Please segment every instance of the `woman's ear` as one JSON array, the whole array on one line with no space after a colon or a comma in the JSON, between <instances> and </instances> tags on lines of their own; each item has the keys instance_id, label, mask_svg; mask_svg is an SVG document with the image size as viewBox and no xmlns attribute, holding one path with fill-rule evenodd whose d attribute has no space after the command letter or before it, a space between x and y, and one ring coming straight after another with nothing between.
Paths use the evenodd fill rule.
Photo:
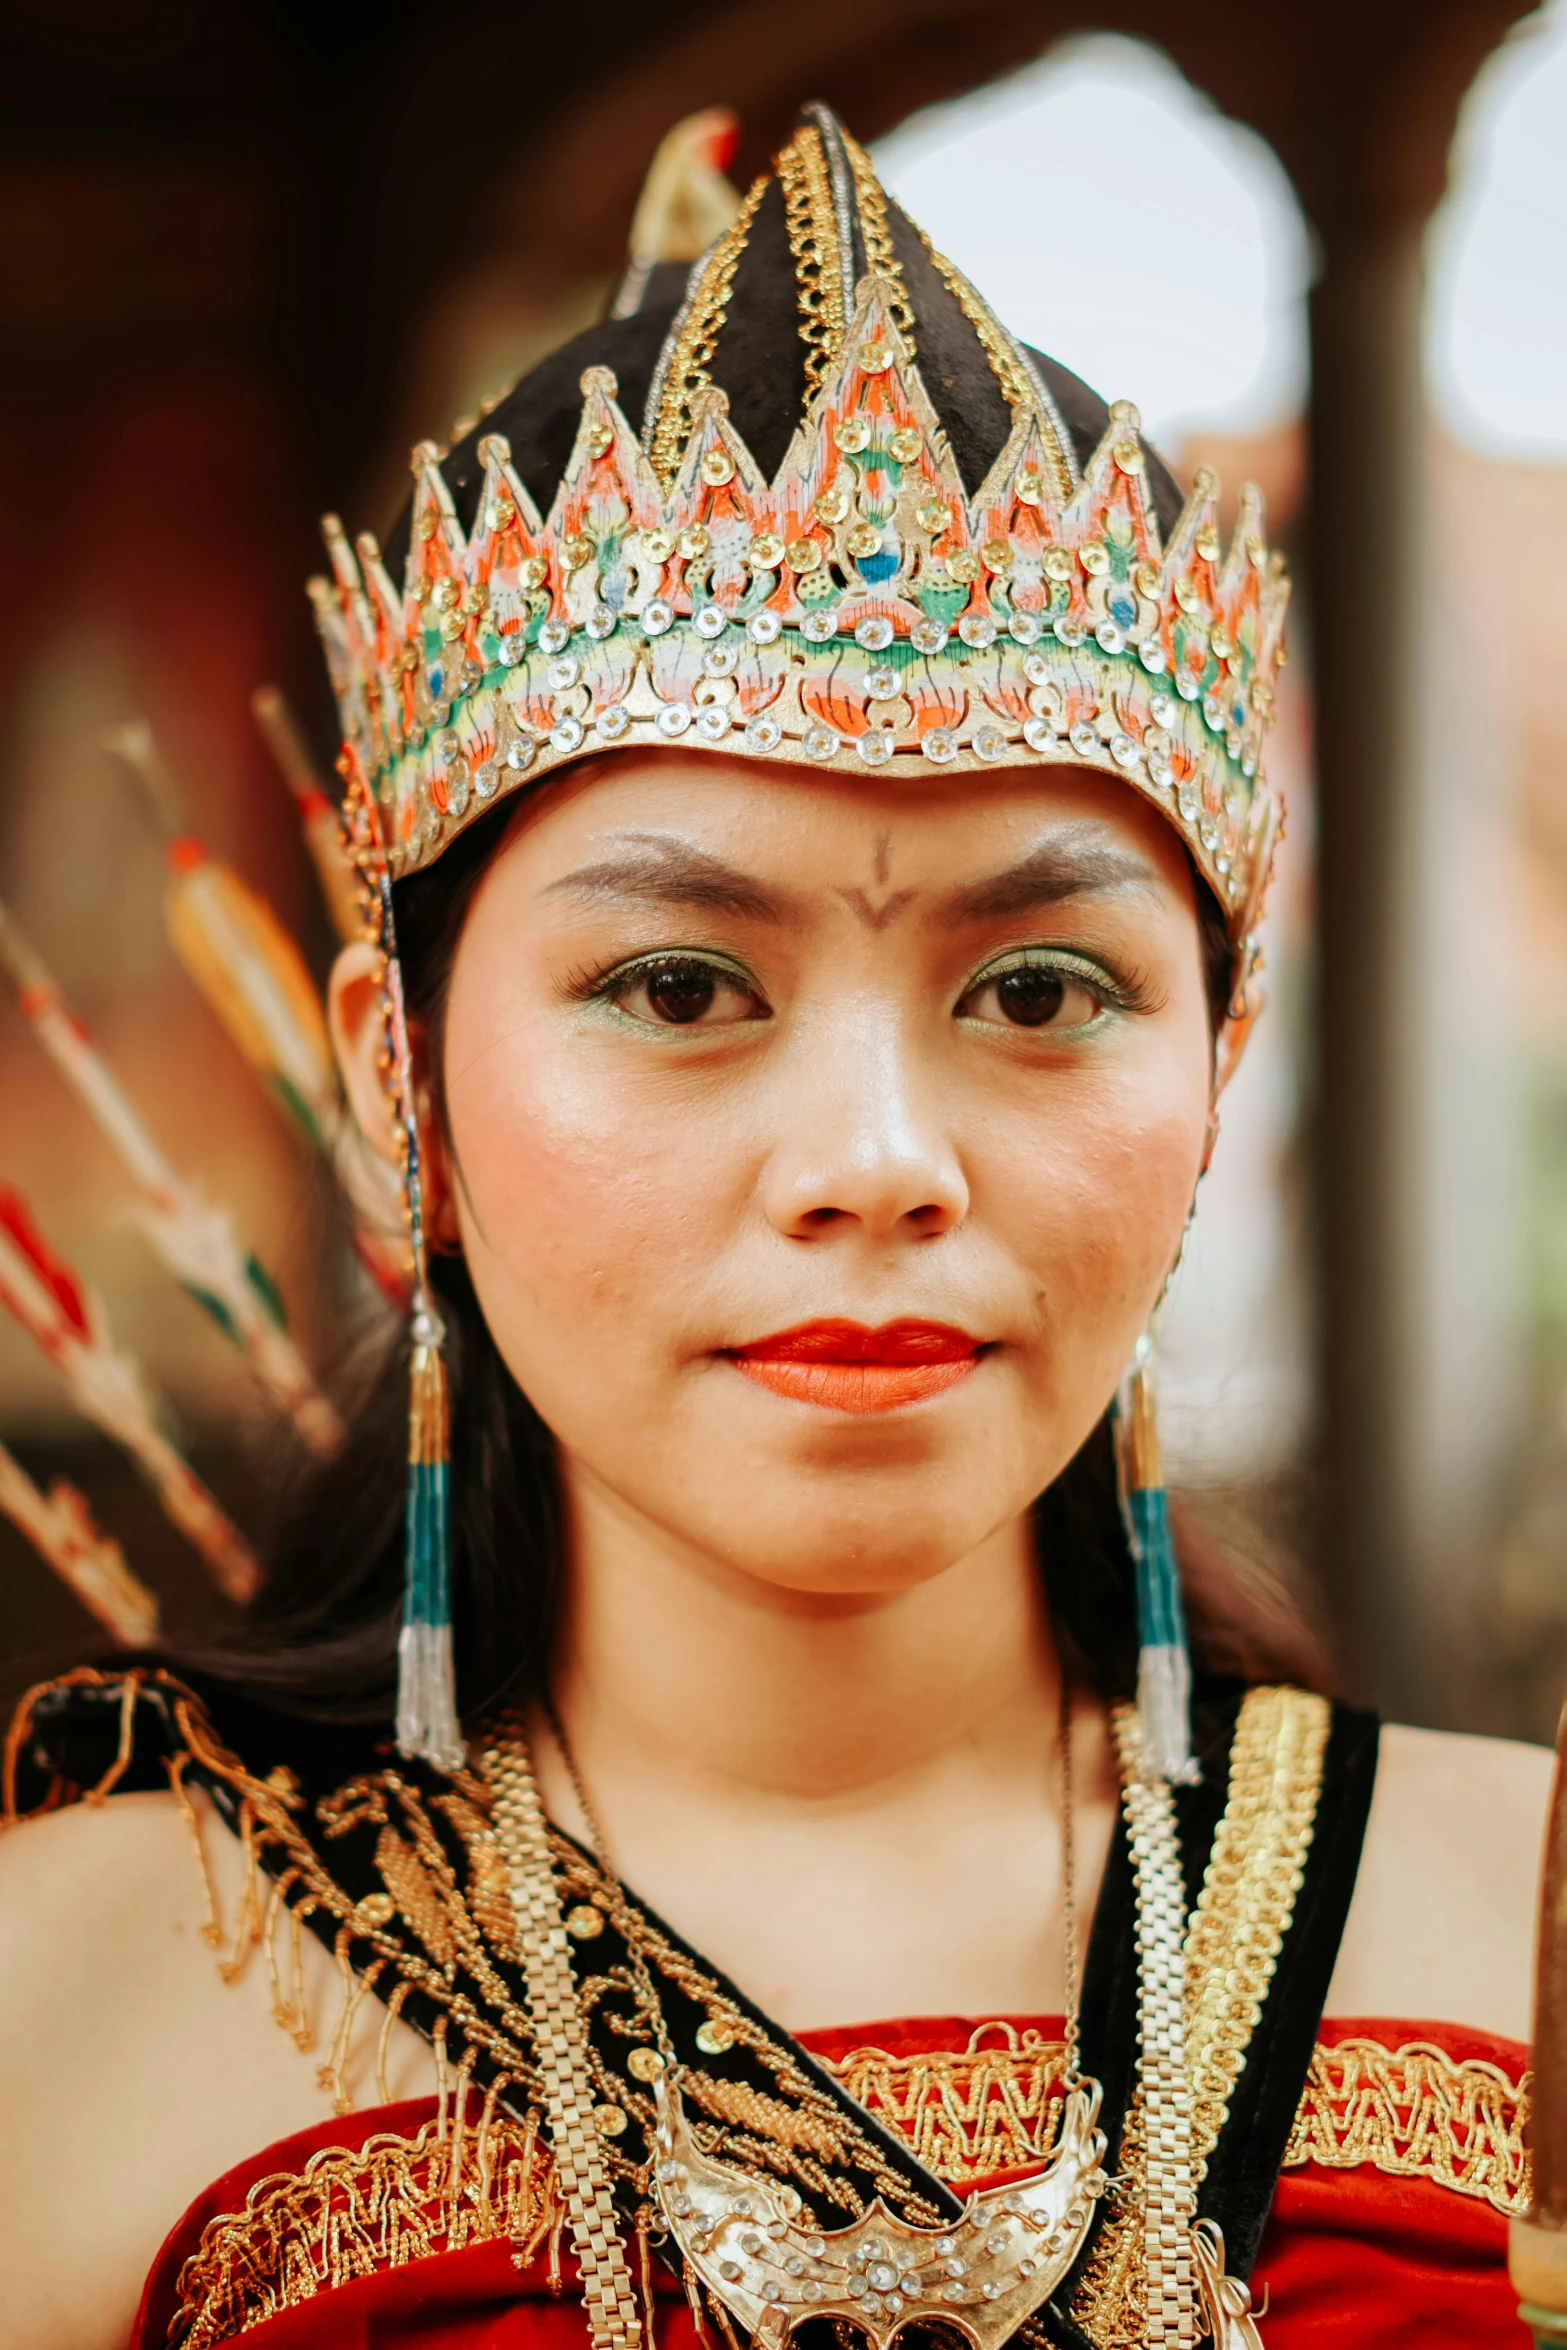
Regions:
<instances>
[{"instance_id":1,"label":"woman's ear","mask_svg":"<svg viewBox=\"0 0 1567 2350\"><path fill-rule=\"evenodd\" d=\"M342 949L334 964L328 988L328 1021L345 1093L358 1128L370 1150L402 1175L402 1155L392 1091L383 1065L387 1048L382 953L372 942L356 942ZM420 1084L420 1152L425 1230L435 1249L452 1253L461 1247L447 1151Z\"/></svg>"},{"instance_id":2,"label":"woman's ear","mask_svg":"<svg viewBox=\"0 0 1567 2350\"><path fill-rule=\"evenodd\" d=\"M361 940L343 948L333 965L328 988L328 1022L345 1094L360 1132L378 1156L398 1168L401 1163L392 1099L383 1067L386 1044L383 980L384 960L378 945Z\"/></svg>"}]
</instances>

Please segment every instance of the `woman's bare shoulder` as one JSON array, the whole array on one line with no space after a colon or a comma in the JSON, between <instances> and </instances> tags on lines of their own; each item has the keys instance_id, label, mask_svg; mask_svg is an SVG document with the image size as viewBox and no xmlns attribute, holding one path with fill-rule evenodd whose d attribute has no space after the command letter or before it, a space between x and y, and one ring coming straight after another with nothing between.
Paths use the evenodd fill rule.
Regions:
<instances>
[{"instance_id":1,"label":"woman's bare shoulder","mask_svg":"<svg viewBox=\"0 0 1567 2350\"><path fill-rule=\"evenodd\" d=\"M128 1898L133 1903L146 1892L145 1861L149 1854L175 1852L188 1834L174 1795L158 1792L84 1801L10 1822L0 1837L0 1881L10 1899L62 1899L71 1885L87 1879L100 1899Z\"/></svg>"},{"instance_id":2,"label":"woman's bare shoulder","mask_svg":"<svg viewBox=\"0 0 1567 2350\"><path fill-rule=\"evenodd\" d=\"M1529 2034L1536 1902L1552 1764L1548 1750L1512 1741L1389 1725L1382 1733L1380 1761L1359 1878L1328 2001L1329 2014L1455 2023L1525 2042Z\"/></svg>"},{"instance_id":3,"label":"woman's bare shoulder","mask_svg":"<svg viewBox=\"0 0 1567 2350\"><path fill-rule=\"evenodd\" d=\"M154 1957L160 1969L187 1959L212 1972L212 1953L203 1940L206 1906L186 1819L172 1794L140 1793L72 1807L13 1823L0 1838L0 2063L12 2064L36 2042L40 2027L76 2028L78 2003L90 1992L94 2009L132 1997L140 1969Z\"/></svg>"},{"instance_id":4,"label":"woman's bare shoulder","mask_svg":"<svg viewBox=\"0 0 1567 2350\"><path fill-rule=\"evenodd\" d=\"M237 1843L196 1796L189 1818L171 1794L133 1793L24 1821L0 1834L0 2111L0 2269L15 2337L61 2350L117 2350L127 2339L144 2279L164 2235L203 2186L244 2155L322 2115L312 2069L276 2029L256 1977L226 1985L207 1931L207 1894L192 1843L192 1817L202 1825L225 1918L233 1920L243 1882Z\"/></svg>"}]
</instances>

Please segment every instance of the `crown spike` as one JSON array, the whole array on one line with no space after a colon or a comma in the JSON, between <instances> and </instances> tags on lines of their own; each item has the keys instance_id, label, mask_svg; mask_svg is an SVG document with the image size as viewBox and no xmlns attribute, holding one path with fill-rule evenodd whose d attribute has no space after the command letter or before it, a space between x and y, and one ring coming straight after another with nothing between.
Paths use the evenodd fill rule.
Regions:
<instances>
[{"instance_id":1,"label":"crown spike","mask_svg":"<svg viewBox=\"0 0 1567 2350\"><path fill-rule=\"evenodd\" d=\"M1134 604L1145 592L1136 582L1158 570L1164 552L1141 436L1125 419L1131 403L1119 403L1111 412L1104 430L1061 517L1063 545L1077 557L1083 575L1082 614L1086 625L1096 633L1107 624L1134 642L1147 633Z\"/></svg>"},{"instance_id":2,"label":"crown spike","mask_svg":"<svg viewBox=\"0 0 1567 2350\"><path fill-rule=\"evenodd\" d=\"M330 511L321 518L321 531L339 588L346 595L357 595L361 589L360 575L348 537L340 518Z\"/></svg>"},{"instance_id":3,"label":"crown spike","mask_svg":"<svg viewBox=\"0 0 1567 2350\"><path fill-rule=\"evenodd\" d=\"M401 604L385 567L378 541L374 534L367 531L358 534L355 543L365 587L382 628L395 628L401 620Z\"/></svg>"},{"instance_id":4,"label":"crown spike","mask_svg":"<svg viewBox=\"0 0 1567 2350\"><path fill-rule=\"evenodd\" d=\"M558 547L562 559L553 566L552 624L585 626L593 612L638 610L655 592L646 582L648 559L636 555L663 523L666 501L639 438L616 401L616 378L607 367L591 367L581 376L584 404L572 450L542 531ZM672 546L652 560L660 569L673 551Z\"/></svg>"},{"instance_id":5,"label":"crown spike","mask_svg":"<svg viewBox=\"0 0 1567 2350\"><path fill-rule=\"evenodd\" d=\"M1217 537L1216 501L1219 487L1218 476L1208 467L1198 467L1194 473L1191 488L1172 532L1165 555L1165 569L1168 581L1187 575L1200 558L1199 540L1205 533Z\"/></svg>"},{"instance_id":6,"label":"crown spike","mask_svg":"<svg viewBox=\"0 0 1567 2350\"><path fill-rule=\"evenodd\" d=\"M1071 495L1071 484L1065 480L1052 437L1038 411L1030 404L1020 403L1012 412L1012 424L1007 439L973 501L973 511L982 530L989 535L992 519L1014 510L1012 502L1021 496L1022 504L1048 516L1058 529L1060 508ZM1026 474L1021 494L1016 486Z\"/></svg>"},{"instance_id":7,"label":"crown spike","mask_svg":"<svg viewBox=\"0 0 1567 2350\"><path fill-rule=\"evenodd\" d=\"M1256 484L1244 481L1240 489L1235 520L1219 577L1219 593L1228 605L1244 594L1255 573L1249 549L1261 546L1264 534L1264 511L1262 495Z\"/></svg>"},{"instance_id":8,"label":"crown spike","mask_svg":"<svg viewBox=\"0 0 1567 2350\"><path fill-rule=\"evenodd\" d=\"M483 436L478 444L477 453L486 470L475 534L483 527L510 528L510 518L501 518L492 526L489 522L490 511L497 498L508 500L514 509L518 527L530 537L536 537L544 527L534 499L515 469L509 440L499 432Z\"/></svg>"},{"instance_id":9,"label":"crown spike","mask_svg":"<svg viewBox=\"0 0 1567 2350\"><path fill-rule=\"evenodd\" d=\"M710 510L721 502L732 505L737 499L753 504L767 501L768 485L743 439L730 423L728 395L719 387L708 385L693 393L690 404L691 427L669 495L669 510L675 514L690 513L710 519Z\"/></svg>"},{"instance_id":10,"label":"crown spike","mask_svg":"<svg viewBox=\"0 0 1567 2350\"><path fill-rule=\"evenodd\" d=\"M415 445L410 460L414 478L411 530L405 592L416 593L421 579L432 582L461 573L466 547L451 495L441 468L440 455L435 443L425 439Z\"/></svg>"}]
</instances>

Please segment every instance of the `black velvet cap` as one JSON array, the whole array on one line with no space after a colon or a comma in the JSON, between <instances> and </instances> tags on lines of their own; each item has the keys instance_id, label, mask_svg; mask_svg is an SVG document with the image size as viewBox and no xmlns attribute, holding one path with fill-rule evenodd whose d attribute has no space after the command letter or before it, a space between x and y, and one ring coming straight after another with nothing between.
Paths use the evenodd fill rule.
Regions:
<instances>
[{"instance_id":1,"label":"black velvet cap","mask_svg":"<svg viewBox=\"0 0 1567 2350\"><path fill-rule=\"evenodd\" d=\"M472 525L484 470L478 443L491 432L507 438L517 472L542 512L547 512L568 462L582 414L581 376L590 365L610 368L617 379L619 407L650 441L661 366L702 261L690 270L664 263L648 273L631 314L606 317L536 364L448 451L441 468L465 532ZM782 181L768 178L745 234L710 364L711 380L727 394L730 419L766 476L775 476L807 406L807 345L802 336L801 269L790 235ZM969 494L976 492L1005 443L1013 420L990 355L919 230L896 203L886 198L886 229L910 310L921 375ZM1052 405L1078 469L1085 463L1110 421L1108 403L1058 362L1027 347L1014 345ZM840 190L843 255L840 264L849 295L872 265L842 130L826 108L813 105L802 118L802 129L816 134ZM1150 456L1150 484L1161 528L1169 534L1181 510L1182 493L1167 465ZM405 510L385 549L393 578L399 578L410 538L411 508Z\"/></svg>"}]
</instances>

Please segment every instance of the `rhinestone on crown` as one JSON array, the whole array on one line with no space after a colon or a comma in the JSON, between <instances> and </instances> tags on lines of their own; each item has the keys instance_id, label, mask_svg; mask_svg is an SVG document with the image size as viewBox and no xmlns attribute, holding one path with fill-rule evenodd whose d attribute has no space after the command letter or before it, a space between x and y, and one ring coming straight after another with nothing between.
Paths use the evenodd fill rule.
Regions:
<instances>
[{"instance_id":1,"label":"rhinestone on crown","mask_svg":"<svg viewBox=\"0 0 1567 2350\"><path fill-rule=\"evenodd\" d=\"M1136 410L1120 402L1081 476L1049 417L1019 403L1007 443L975 497L968 497L893 310L896 289L873 277L860 286L855 318L774 483L767 484L711 385L692 396L692 428L674 479L666 487L619 407L611 371L588 368L576 444L547 518L540 516L499 434L479 442L484 471L471 533L462 531L433 445L416 448L410 553L400 596L368 536L353 551L335 517L324 524L334 577L310 583L346 736L340 767L362 827L374 820L394 877L426 865L495 799L607 744L713 750L885 778L1046 763L1092 767L1142 791L1177 829L1224 909L1244 967L1278 824L1260 760L1280 664L1288 582L1263 540L1260 498L1247 487L1227 551L1219 538L1214 477L1202 471L1166 546L1155 514Z\"/></svg>"}]
</instances>

